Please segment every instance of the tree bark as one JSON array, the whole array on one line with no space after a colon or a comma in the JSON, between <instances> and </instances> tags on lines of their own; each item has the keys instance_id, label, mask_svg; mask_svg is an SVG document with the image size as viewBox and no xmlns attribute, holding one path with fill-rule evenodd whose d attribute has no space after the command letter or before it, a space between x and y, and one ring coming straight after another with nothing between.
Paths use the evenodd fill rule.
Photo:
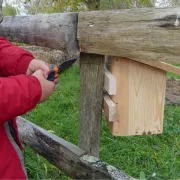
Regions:
<instances>
[{"instance_id":1,"label":"tree bark","mask_svg":"<svg viewBox=\"0 0 180 180\"><path fill-rule=\"evenodd\" d=\"M79 46L82 52L86 53L101 54L111 56L116 56L125 57L133 60L146 61L148 60L159 61L170 63L180 63L179 56L180 58L180 29L179 20L176 18L180 11L180 8L157 9L153 8L144 8L140 9L136 8L137 9L128 9L116 11L112 11L82 12L79 13L78 22L78 34Z\"/></svg>"},{"instance_id":2,"label":"tree bark","mask_svg":"<svg viewBox=\"0 0 180 180\"><path fill-rule=\"evenodd\" d=\"M76 33L77 34L78 13L65 13L59 14L61 13L57 14L29 16L21 16L9 17L5 17L3 21L0 25L0 36L2 36L8 39L9 41L14 42L19 42L34 45L56 49L60 50L67 54L69 58L73 57L73 58L77 56L79 50Z\"/></svg>"}]
</instances>

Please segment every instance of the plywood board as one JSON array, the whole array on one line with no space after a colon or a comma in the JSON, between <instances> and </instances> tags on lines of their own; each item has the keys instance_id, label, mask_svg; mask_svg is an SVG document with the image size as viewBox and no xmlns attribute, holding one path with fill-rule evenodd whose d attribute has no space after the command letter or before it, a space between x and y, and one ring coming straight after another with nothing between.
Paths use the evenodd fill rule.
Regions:
<instances>
[{"instance_id":1,"label":"plywood board","mask_svg":"<svg viewBox=\"0 0 180 180\"><path fill-rule=\"evenodd\" d=\"M138 62L140 62L146 64L150 66L155 67L159 69L164 70L164 71L173 73L179 75L180 73L180 67L174 66L170 64L165 63L163 62L150 60L144 61L139 60Z\"/></svg>"},{"instance_id":2,"label":"plywood board","mask_svg":"<svg viewBox=\"0 0 180 180\"><path fill-rule=\"evenodd\" d=\"M106 90L109 95L115 95L116 93L116 79L112 73L105 67L104 70L105 71L104 78L104 89Z\"/></svg>"},{"instance_id":3,"label":"plywood board","mask_svg":"<svg viewBox=\"0 0 180 180\"><path fill-rule=\"evenodd\" d=\"M163 127L164 105L165 101L166 79L166 71L161 70L126 58L112 57L111 71L116 78L117 82L117 95L111 96L114 103L116 103L117 108L116 121L109 124L112 134L116 136L143 135L141 134L157 134L162 133Z\"/></svg>"},{"instance_id":4,"label":"plywood board","mask_svg":"<svg viewBox=\"0 0 180 180\"><path fill-rule=\"evenodd\" d=\"M111 122L116 120L116 105L107 94L105 95L104 96L104 107L103 105L104 110L104 114L108 122L109 121Z\"/></svg>"}]
</instances>

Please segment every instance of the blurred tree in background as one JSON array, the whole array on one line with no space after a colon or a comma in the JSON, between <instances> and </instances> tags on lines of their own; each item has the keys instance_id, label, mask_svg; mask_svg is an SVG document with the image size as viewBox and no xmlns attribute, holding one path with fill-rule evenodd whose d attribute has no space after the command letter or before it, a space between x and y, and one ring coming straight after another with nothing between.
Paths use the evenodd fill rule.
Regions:
<instances>
[{"instance_id":1,"label":"blurred tree in background","mask_svg":"<svg viewBox=\"0 0 180 180\"><path fill-rule=\"evenodd\" d=\"M92 10L105 10L118 9L133 8L156 7L169 7L174 6L172 7L179 6L180 4L180 0L10 0L11 4L16 10L18 12L26 14L31 14L33 15L41 13L49 13L70 12L74 12ZM5 7L7 8L5 4L4 9Z\"/></svg>"},{"instance_id":2,"label":"blurred tree in background","mask_svg":"<svg viewBox=\"0 0 180 180\"><path fill-rule=\"evenodd\" d=\"M18 6L16 7L19 8L20 6L23 7L23 10L25 14L29 14L33 15L42 13L46 13L48 14L52 13L69 12L75 12L83 10L88 10L85 4L80 0L13 0L13 4Z\"/></svg>"},{"instance_id":3,"label":"blurred tree in background","mask_svg":"<svg viewBox=\"0 0 180 180\"><path fill-rule=\"evenodd\" d=\"M67 12L74 12L79 11L85 8L84 4L80 2L82 1L80 0L25 0L24 2L24 6L28 13L28 14L32 14L45 13L50 13Z\"/></svg>"},{"instance_id":4,"label":"blurred tree in background","mask_svg":"<svg viewBox=\"0 0 180 180\"><path fill-rule=\"evenodd\" d=\"M17 9L6 2L4 7L3 10L3 15L6 16L13 16L17 15Z\"/></svg>"}]
</instances>

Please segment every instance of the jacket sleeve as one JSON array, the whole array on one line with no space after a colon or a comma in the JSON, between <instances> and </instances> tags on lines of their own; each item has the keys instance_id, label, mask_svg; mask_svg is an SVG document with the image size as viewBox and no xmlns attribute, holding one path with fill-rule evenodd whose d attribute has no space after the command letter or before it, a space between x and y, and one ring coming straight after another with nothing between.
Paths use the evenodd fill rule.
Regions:
<instances>
[{"instance_id":1,"label":"jacket sleeve","mask_svg":"<svg viewBox=\"0 0 180 180\"><path fill-rule=\"evenodd\" d=\"M26 73L28 66L31 60L34 59L33 55L29 52L19 47L14 45L4 38L2 37L0 37L0 75L4 77L15 75L24 74Z\"/></svg>"},{"instance_id":2,"label":"jacket sleeve","mask_svg":"<svg viewBox=\"0 0 180 180\"><path fill-rule=\"evenodd\" d=\"M35 107L39 102L41 95L41 87L39 81L36 77L32 76L20 75L16 75L18 76L11 76L7 78L0 78L0 123L3 122L10 120L27 112Z\"/></svg>"}]
</instances>

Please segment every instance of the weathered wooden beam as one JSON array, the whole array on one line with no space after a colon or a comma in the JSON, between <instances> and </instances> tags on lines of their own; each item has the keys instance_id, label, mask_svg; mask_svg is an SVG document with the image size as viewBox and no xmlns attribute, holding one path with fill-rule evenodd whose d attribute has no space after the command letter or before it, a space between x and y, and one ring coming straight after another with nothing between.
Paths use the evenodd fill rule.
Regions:
<instances>
[{"instance_id":1,"label":"weathered wooden beam","mask_svg":"<svg viewBox=\"0 0 180 180\"><path fill-rule=\"evenodd\" d=\"M178 17L180 13L180 8L165 8L161 9L155 8L138 8L134 9L128 9L116 11L102 11L80 12L78 19L78 35L79 45L81 52L101 54L112 56L119 56L124 57L135 60L140 60L144 61L149 60L166 62L171 63L180 63L180 40L180 28Z\"/></svg>"},{"instance_id":2,"label":"weathered wooden beam","mask_svg":"<svg viewBox=\"0 0 180 180\"><path fill-rule=\"evenodd\" d=\"M78 19L77 13L63 13L61 14L57 14L29 16L4 17L3 21L0 25L0 36L2 36L8 39L9 41L25 43L39 46L52 48L56 49L61 50L66 53L71 57L77 56L78 50L78 45L76 37L77 29L77 17Z\"/></svg>"},{"instance_id":3,"label":"weathered wooden beam","mask_svg":"<svg viewBox=\"0 0 180 180\"><path fill-rule=\"evenodd\" d=\"M85 151L72 144L57 136L26 120L21 117L18 117L17 120L20 137L22 141L37 153L47 159L51 163L64 172L68 176L74 179L98 179L129 180L134 178L132 178L116 168L104 162L99 159L92 156L87 155Z\"/></svg>"},{"instance_id":4,"label":"weathered wooden beam","mask_svg":"<svg viewBox=\"0 0 180 180\"><path fill-rule=\"evenodd\" d=\"M80 77L81 81L80 85L81 89L80 90L80 110L79 131L79 147L85 150L90 154L94 156L99 157L100 141L101 127L102 111L103 93L104 71L104 56L100 55L91 54L87 54L81 53L80 58Z\"/></svg>"}]
</instances>

